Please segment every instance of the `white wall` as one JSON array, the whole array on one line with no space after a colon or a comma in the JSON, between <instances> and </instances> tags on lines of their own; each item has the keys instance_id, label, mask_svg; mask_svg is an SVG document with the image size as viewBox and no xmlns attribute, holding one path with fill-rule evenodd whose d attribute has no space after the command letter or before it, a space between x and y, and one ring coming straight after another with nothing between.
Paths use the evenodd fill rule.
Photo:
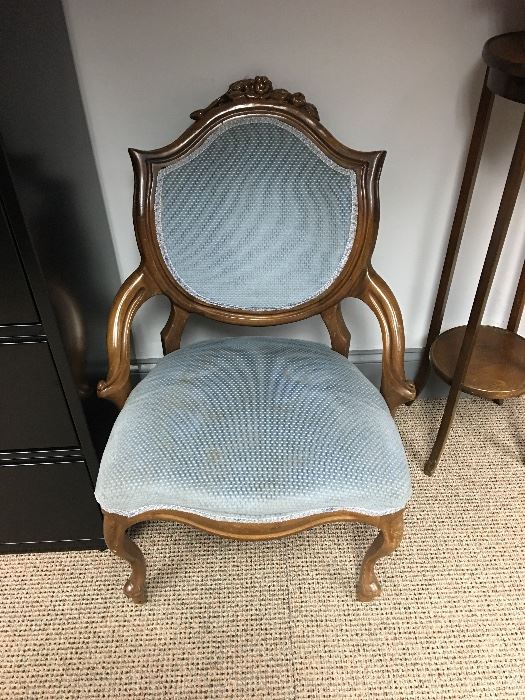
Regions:
<instances>
[{"instance_id":1,"label":"white wall","mask_svg":"<svg viewBox=\"0 0 525 700\"><path fill-rule=\"evenodd\" d=\"M138 260L131 219L132 173L126 149L130 146L147 149L167 144L190 124L189 113L223 93L231 81L257 74L269 75L276 86L302 92L319 108L323 124L340 140L362 150L385 148L388 152L381 184L381 224L374 265L391 285L403 309L408 347L421 347L424 343L484 71L480 55L484 40L495 34L525 26L525 3L517 0L115 0L64 0L67 22L122 279L134 269ZM497 99L446 318L447 327L466 322L496 212L523 108L505 100ZM525 203L520 196L484 322L504 325L524 256ZM136 357L145 358L161 355L158 333L167 315L167 303L153 299L139 313L135 327ZM374 319L360 301L348 300L343 308L352 332L352 349L380 348L380 338ZM327 337L321 322L317 317L293 326L253 331L319 339ZM184 342L208 336L246 331L192 319Z\"/></svg>"}]
</instances>

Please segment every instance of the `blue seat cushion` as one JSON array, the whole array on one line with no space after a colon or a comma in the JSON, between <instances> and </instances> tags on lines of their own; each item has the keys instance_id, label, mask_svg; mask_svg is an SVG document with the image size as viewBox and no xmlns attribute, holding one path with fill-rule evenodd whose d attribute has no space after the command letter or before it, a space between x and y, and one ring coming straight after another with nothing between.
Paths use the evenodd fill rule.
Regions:
<instances>
[{"instance_id":1,"label":"blue seat cushion","mask_svg":"<svg viewBox=\"0 0 525 700\"><path fill-rule=\"evenodd\" d=\"M258 523L279 521L342 509L368 515L383 515L403 509L411 495L409 471L399 434L382 396L352 363L326 346L306 341L258 337L244 337L198 343L167 355L131 393L114 426L103 456L95 496L104 510L130 517L149 510L180 510L219 520Z\"/></svg>"}]
</instances>

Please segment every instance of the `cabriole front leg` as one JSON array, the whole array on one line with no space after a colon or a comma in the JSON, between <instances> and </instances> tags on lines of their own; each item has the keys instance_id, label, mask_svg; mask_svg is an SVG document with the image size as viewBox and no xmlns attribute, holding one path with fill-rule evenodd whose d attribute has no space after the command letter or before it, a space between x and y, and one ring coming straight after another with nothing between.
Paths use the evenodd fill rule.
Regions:
<instances>
[{"instance_id":1,"label":"cabriole front leg","mask_svg":"<svg viewBox=\"0 0 525 700\"><path fill-rule=\"evenodd\" d=\"M128 519L119 515L104 512L104 535L105 541L109 549L119 557L127 561L131 566L132 572L124 587L124 594L136 603L144 603L147 599L145 584L146 570L146 563L142 552L136 543L131 540L125 531L129 525Z\"/></svg>"},{"instance_id":2,"label":"cabriole front leg","mask_svg":"<svg viewBox=\"0 0 525 700\"><path fill-rule=\"evenodd\" d=\"M404 515L404 510L399 512L384 516L378 519L378 526L381 530L366 553L362 565L356 592L358 600L362 602L368 602L373 600L381 595L381 586L375 573L375 564L377 560L390 554L397 549L402 540L404 523L403 519Z\"/></svg>"}]
</instances>

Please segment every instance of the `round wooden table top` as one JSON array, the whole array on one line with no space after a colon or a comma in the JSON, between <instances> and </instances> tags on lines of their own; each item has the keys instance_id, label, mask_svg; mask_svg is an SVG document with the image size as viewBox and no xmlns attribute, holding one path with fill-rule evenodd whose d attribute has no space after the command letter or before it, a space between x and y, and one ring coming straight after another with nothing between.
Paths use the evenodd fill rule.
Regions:
<instances>
[{"instance_id":1,"label":"round wooden table top","mask_svg":"<svg viewBox=\"0 0 525 700\"><path fill-rule=\"evenodd\" d=\"M463 391L488 399L502 399L520 396L525 393L525 339L517 334L500 328L489 326L480 326L474 350L462 388ZM457 360L461 348L466 326L460 326L449 330L441 334L432 345L430 353L431 362L437 374L449 384L452 382Z\"/></svg>"},{"instance_id":2,"label":"round wooden table top","mask_svg":"<svg viewBox=\"0 0 525 700\"><path fill-rule=\"evenodd\" d=\"M483 58L489 69L487 86L493 93L514 101L525 103L525 31L519 31L500 35L491 38L485 43L482 54Z\"/></svg>"},{"instance_id":3,"label":"round wooden table top","mask_svg":"<svg viewBox=\"0 0 525 700\"><path fill-rule=\"evenodd\" d=\"M521 77L525 77L525 31L519 31L500 35L493 37L486 42L483 49L483 58L489 67L492 67L514 76Z\"/></svg>"}]
</instances>

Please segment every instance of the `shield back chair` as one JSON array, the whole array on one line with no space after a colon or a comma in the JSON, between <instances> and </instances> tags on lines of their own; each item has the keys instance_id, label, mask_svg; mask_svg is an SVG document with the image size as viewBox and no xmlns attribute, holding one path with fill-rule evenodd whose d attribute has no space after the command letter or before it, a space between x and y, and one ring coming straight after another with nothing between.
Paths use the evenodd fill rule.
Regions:
<instances>
[{"instance_id":1,"label":"shield back chair","mask_svg":"<svg viewBox=\"0 0 525 700\"><path fill-rule=\"evenodd\" d=\"M379 533L365 555L357 586L358 600L370 601L382 592L374 571L375 561L397 549L402 537L404 509L412 493L407 462L391 412L414 398L414 388L404 374L404 334L401 313L392 292L370 265L379 223L378 185L385 152L359 152L342 145L320 123L317 110L302 94L274 88L266 76L234 82L223 96L190 116L196 122L170 145L150 152L129 149L135 176L133 214L141 265L121 286L110 314L108 332L109 369L107 379L98 383L98 396L110 399L121 409L106 447L96 486L96 497L104 513L104 536L109 549L132 566L123 592L138 604L146 600L144 556L125 531L135 523L150 520L176 521L224 537L250 541L277 538L332 521L360 521L378 527ZM332 347L306 341L261 337L230 338L198 343L180 349L181 334L192 313L232 324L261 327L284 324L320 314L327 328ZM381 394L347 359L350 337L339 306L345 297L361 298L373 311L381 326L383 347ZM135 312L150 297L161 294L171 301L171 313L161 335L165 358L131 391L130 380L130 331Z\"/></svg>"}]
</instances>

